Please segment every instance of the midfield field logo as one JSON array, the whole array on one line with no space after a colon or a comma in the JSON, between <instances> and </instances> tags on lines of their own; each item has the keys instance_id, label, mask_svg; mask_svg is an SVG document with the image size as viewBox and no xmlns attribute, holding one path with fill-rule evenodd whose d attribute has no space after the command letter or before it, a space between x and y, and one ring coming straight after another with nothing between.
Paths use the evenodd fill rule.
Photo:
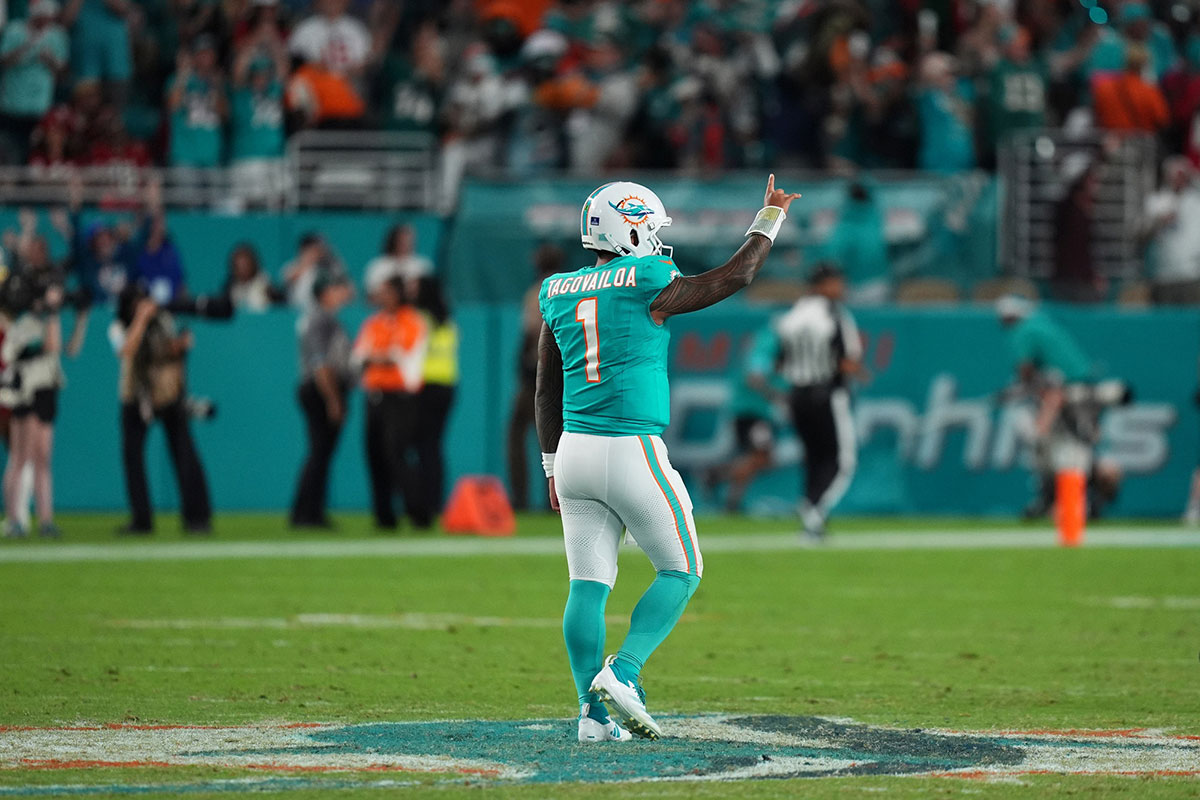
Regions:
<instances>
[{"instance_id":1,"label":"midfield field logo","mask_svg":"<svg viewBox=\"0 0 1200 800\"><path fill-rule=\"evenodd\" d=\"M311 724L216 727L118 725L48 729L0 728L0 770L207 766L279 773L365 772L438 775L445 779L531 783L660 781L705 781L867 775L915 775L971 778L1040 773L1124 775L1200 775L1200 737L1170 736L1137 729L1117 731L1051 731L968 733L941 730L893 729L817 717L716 715L660 718L669 739L585 746L574 741L575 720L471 721L331 725ZM278 784L278 777L239 783L233 788L260 789ZM40 793L39 787L0 787L0 795ZM115 792L143 790L121 785L108 787Z\"/></svg>"}]
</instances>

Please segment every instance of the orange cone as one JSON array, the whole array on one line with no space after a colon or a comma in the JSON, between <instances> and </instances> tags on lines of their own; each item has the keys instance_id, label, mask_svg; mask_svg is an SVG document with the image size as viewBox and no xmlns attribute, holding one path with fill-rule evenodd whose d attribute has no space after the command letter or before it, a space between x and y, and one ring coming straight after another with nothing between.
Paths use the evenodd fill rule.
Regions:
<instances>
[{"instance_id":1,"label":"orange cone","mask_svg":"<svg viewBox=\"0 0 1200 800\"><path fill-rule=\"evenodd\" d=\"M447 534L474 534L484 536L512 536L516 528L515 518L506 490L500 481L493 476L463 476L456 484L442 516L441 525Z\"/></svg>"},{"instance_id":2,"label":"orange cone","mask_svg":"<svg viewBox=\"0 0 1200 800\"><path fill-rule=\"evenodd\" d=\"M1059 545L1066 547L1077 547L1083 543L1086 518L1086 474L1080 469L1063 469L1056 474L1056 518Z\"/></svg>"}]
</instances>

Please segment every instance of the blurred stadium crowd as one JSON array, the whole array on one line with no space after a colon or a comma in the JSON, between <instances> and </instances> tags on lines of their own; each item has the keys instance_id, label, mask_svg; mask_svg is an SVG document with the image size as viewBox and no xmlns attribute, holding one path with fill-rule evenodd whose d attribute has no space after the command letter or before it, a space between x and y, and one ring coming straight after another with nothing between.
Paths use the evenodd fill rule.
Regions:
<instances>
[{"instance_id":1,"label":"blurred stadium crowd","mask_svg":"<svg viewBox=\"0 0 1200 800\"><path fill-rule=\"evenodd\" d=\"M523 175L556 169L792 167L903 168L948 171L994 166L996 144L1015 129L1050 125L1153 133L1170 153L1184 153L1200 165L1200 8L1185 0L740 0L641 0L625 3L582 0L10 0L0 46L0 111L4 115L5 161L43 165L124 163L203 167L280 159L288 133L308 127L363 127L427 131L439 137L445 156L460 168L506 168Z\"/></svg>"}]
</instances>

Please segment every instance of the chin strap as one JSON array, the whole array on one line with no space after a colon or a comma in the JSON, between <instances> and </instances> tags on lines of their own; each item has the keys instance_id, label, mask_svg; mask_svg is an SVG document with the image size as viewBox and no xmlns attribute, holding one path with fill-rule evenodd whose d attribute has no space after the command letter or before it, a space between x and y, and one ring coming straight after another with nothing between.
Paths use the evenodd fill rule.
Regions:
<instances>
[{"instance_id":1,"label":"chin strap","mask_svg":"<svg viewBox=\"0 0 1200 800\"><path fill-rule=\"evenodd\" d=\"M773 243L787 215L782 208L777 206L765 206L758 213L745 235L759 234L766 237Z\"/></svg>"}]
</instances>

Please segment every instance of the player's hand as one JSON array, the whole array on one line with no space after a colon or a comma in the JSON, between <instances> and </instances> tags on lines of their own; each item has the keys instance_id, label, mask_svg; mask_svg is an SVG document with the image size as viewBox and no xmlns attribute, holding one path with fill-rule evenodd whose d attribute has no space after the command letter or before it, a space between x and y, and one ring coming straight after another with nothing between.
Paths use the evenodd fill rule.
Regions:
<instances>
[{"instance_id":1,"label":"player's hand","mask_svg":"<svg viewBox=\"0 0 1200 800\"><path fill-rule=\"evenodd\" d=\"M792 201L801 197L799 193L791 194L781 189L775 189L775 176L772 172L769 176L765 193L764 206L774 206L782 208L786 214Z\"/></svg>"},{"instance_id":2,"label":"player's hand","mask_svg":"<svg viewBox=\"0 0 1200 800\"><path fill-rule=\"evenodd\" d=\"M330 422L336 425L340 425L343 421L345 417L345 407L341 400L336 400L326 402L326 410L327 416Z\"/></svg>"},{"instance_id":3,"label":"player's hand","mask_svg":"<svg viewBox=\"0 0 1200 800\"><path fill-rule=\"evenodd\" d=\"M557 513L561 513L559 499L556 491L555 480L553 476L548 479L548 490L551 509Z\"/></svg>"}]
</instances>

